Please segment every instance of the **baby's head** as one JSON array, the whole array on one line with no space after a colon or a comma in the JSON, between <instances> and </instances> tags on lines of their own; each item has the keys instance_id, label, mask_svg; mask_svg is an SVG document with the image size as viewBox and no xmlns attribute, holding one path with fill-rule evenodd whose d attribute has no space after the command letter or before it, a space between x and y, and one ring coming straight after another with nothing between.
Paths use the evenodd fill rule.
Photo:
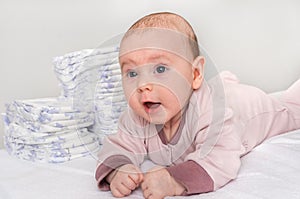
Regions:
<instances>
[{"instance_id":1,"label":"baby's head","mask_svg":"<svg viewBox=\"0 0 300 199\"><path fill-rule=\"evenodd\" d=\"M121 42L119 59L121 67L124 92L129 104L133 111L150 122L157 123L166 123L178 116L181 116L181 112L186 106L193 91L199 88L203 80L203 72L204 58L199 55L199 49L196 36L190 24L183 18L177 14L169 13L155 13L146 16L140 19L129 28Z\"/></svg>"},{"instance_id":2,"label":"baby's head","mask_svg":"<svg viewBox=\"0 0 300 199\"><path fill-rule=\"evenodd\" d=\"M189 23L187 23L189 22L179 15L173 13L167 12L164 12L160 13L154 13L146 16L140 19L131 26L127 32L134 31L132 30L139 29L158 28L172 30L182 34L188 38L193 55L193 59L200 55L198 44L197 37L192 27Z\"/></svg>"},{"instance_id":3,"label":"baby's head","mask_svg":"<svg viewBox=\"0 0 300 199\"><path fill-rule=\"evenodd\" d=\"M200 54L197 38L191 25L184 18L179 15L173 13L167 12L163 12L159 13L154 13L143 17L133 24L128 30L122 40L121 45L121 51L120 56L143 47L150 47L144 42L148 40L148 44L153 45L152 48L158 48L175 53L188 61L192 63ZM174 47L174 42L179 45L179 40L183 40L180 42L186 46L180 46ZM130 42L123 42L128 40L135 44L127 44ZM163 44L156 46L158 42L162 42ZM156 44L151 43L155 38ZM149 33L147 39L145 32ZM141 45L141 38L144 39ZM168 38L168 41L164 41L165 38ZM149 40L149 37L153 37ZM144 38L141 37L142 34ZM139 39L139 41L135 40Z\"/></svg>"}]
</instances>

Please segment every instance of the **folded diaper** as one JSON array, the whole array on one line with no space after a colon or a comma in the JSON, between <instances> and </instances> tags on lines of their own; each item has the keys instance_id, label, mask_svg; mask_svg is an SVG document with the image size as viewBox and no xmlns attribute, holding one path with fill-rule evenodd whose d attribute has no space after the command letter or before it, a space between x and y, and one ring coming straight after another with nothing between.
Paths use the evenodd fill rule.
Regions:
<instances>
[{"instance_id":1,"label":"folded diaper","mask_svg":"<svg viewBox=\"0 0 300 199\"><path fill-rule=\"evenodd\" d=\"M80 119L68 120L53 121L48 123L47 124L34 121L30 121L25 119L25 118L20 115L13 115L10 113L5 116L10 120L10 121L19 125L26 129L30 130L32 132L44 133L45 132L53 132L70 130L85 127L92 125L94 121L93 117L89 116L85 118Z\"/></svg>"},{"instance_id":2,"label":"folded diaper","mask_svg":"<svg viewBox=\"0 0 300 199\"><path fill-rule=\"evenodd\" d=\"M72 112L76 111L71 105L69 100L64 98L41 98L43 99L38 99L20 100L16 100L13 102L16 107L18 107L22 108L28 112L36 114L47 113L53 114L58 113Z\"/></svg>"},{"instance_id":3,"label":"folded diaper","mask_svg":"<svg viewBox=\"0 0 300 199\"><path fill-rule=\"evenodd\" d=\"M22 108L18 108L12 104L15 104L13 103L11 104L7 104L6 107L6 113L9 115L13 115L15 114L22 115L24 119L28 120L29 121L37 121L40 123L48 123L54 121L61 121L79 119L89 117L91 116L91 114L86 112L82 112L78 111L61 113L54 113L42 112L39 114L35 114L31 113L26 110Z\"/></svg>"},{"instance_id":4,"label":"folded diaper","mask_svg":"<svg viewBox=\"0 0 300 199\"><path fill-rule=\"evenodd\" d=\"M83 62L90 57L92 57L96 55L104 55L104 56L108 54L108 55L112 53L117 52L116 57L118 56L119 48L118 46L110 46L106 47L93 49L86 49L69 53L66 54L62 56L55 57L53 60L53 62L55 66L55 68L62 69L64 69L76 63Z\"/></svg>"},{"instance_id":5,"label":"folded diaper","mask_svg":"<svg viewBox=\"0 0 300 199\"><path fill-rule=\"evenodd\" d=\"M94 71L100 68L98 67L101 66L105 66L116 65L117 62L118 64L118 60L117 58L113 58L110 60L105 60L107 61L99 60L93 60L93 64L91 66L91 63L87 62L78 63L81 65L76 68L73 68L74 71L69 71L67 72L59 70L55 70L56 73L58 78L62 81L67 82L74 81L78 76L90 71ZM98 71L101 72L101 71L102 70Z\"/></svg>"},{"instance_id":6,"label":"folded diaper","mask_svg":"<svg viewBox=\"0 0 300 199\"><path fill-rule=\"evenodd\" d=\"M75 145L63 147L58 147L54 145L47 146L41 145L27 145L9 141L5 137L6 146L7 150L10 154L15 156L21 159L28 160L36 162L40 162L57 163L68 161L72 159L82 157L92 153L96 153L99 149L98 139L92 142L88 143L84 143L79 145Z\"/></svg>"},{"instance_id":7,"label":"folded diaper","mask_svg":"<svg viewBox=\"0 0 300 199\"><path fill-rule=\"evenodd\" d=\"M75 63L69 63L66 61L64 62L64 66L59 65L60 63L53 61L55 62L57 66L55 69L56 72L61 75L65 75L72 74L72 73L77 74L84 71L89 70L100 65L108 65L114 63L118 63L118 52L110 52L112 53L96 55L87 57L81 60L79 60Z\"/></svg>"}]
</instances>

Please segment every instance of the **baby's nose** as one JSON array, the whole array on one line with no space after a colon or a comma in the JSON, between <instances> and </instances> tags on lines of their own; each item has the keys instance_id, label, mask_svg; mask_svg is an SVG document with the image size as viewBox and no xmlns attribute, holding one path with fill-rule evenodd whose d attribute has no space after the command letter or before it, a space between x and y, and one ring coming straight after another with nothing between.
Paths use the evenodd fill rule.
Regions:
<instances>
[{"instance_id":1,"label":"baby's nose","mask_svg":"<svg viewBox=\"0 0 300 199\"><path fill-rule=\"evenodd\" d=\"M137 91L140 93L147 91L152 91L153 87L153 84L151 83L144 83L140 85L139 84Z\"/></svg>"},{"instance_id":2,"label":"baby's nose","mask_svg":"<svg viewBox=\"0 0 300 199\"><path fill-rule=\"evenodd\" d=\"M137 91L140 92L148 91L152 91L153 87L153 82L154 82L153 78L150 74L145 72L143 73L140 72L139 76L137 80Z\"/></svg>"}]
</instances>

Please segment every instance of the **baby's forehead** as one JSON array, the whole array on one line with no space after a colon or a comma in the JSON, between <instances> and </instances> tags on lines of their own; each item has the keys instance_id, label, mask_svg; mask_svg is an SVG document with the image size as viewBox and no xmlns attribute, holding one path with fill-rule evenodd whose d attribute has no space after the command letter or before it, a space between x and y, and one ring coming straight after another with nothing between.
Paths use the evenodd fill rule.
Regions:
<instances>
[{"instance_id":1,"label":"baby's forehead","mask_svg":"<svg viewBox=\"0 0 300 199\"><path fill-rule=\"evenodd\" d=\"M145 28L141 29L135 29L130 31L125 34L121 42L120 47L119 58L129 53L141 50L142 49L156 49L158 54L166 54L171 53L179 56L185 59L190 62L192 62L194 57L192 50L197 43L189 38L189 37L177 31L172 30L168 29L156 28Z\"/></svg>"},{"instance_id":2,"label":"baby's forehead","mask_svg":"<svg viewBox=\"0 0 300 199\"><path fill-rule=\"evenodd\" d=\"M121 65L122 64L131 64L148 63L148 64L160 62L165 63L170 63L175 60L173 59L179 56L172 53L162 49L158 49L146 48L144 49L140 49L123 55L119 57Z\"/></svg>"}]
</instances>

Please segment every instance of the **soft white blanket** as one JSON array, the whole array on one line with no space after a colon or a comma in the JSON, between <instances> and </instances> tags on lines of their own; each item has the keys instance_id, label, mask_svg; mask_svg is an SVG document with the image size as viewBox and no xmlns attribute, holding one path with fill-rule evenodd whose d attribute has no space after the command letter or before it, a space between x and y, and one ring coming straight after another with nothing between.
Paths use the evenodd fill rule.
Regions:
<instances>
[{"instance_id":1,"label":"soft white blanket","mask_svg":"<svg viewBox=\"0 0 300 199\"><path fill-rule=\"evenodd\" d=\"M295 131L269 139L242 158L242 166L237 179L231 182L216 192L186 197L169 197L172 198L183 198L194 199L198 198L213 199L257 199L266 198L279 199L284 198L295 199L300 197L300 130ZM0 150L0 199L30 199L34 198L43 199L63 199L67 198L78 199L98 199L113 198L110 192L102 192L97 189L94 174L97 162L92 156L85 157L59 164L43 164L19 160L14 157L10 157L4 150ZM129 198L143 198L140 190L136 190ZM150 163L148 161L142 168L149 167Z\"/></svg>"}]
</instances>

